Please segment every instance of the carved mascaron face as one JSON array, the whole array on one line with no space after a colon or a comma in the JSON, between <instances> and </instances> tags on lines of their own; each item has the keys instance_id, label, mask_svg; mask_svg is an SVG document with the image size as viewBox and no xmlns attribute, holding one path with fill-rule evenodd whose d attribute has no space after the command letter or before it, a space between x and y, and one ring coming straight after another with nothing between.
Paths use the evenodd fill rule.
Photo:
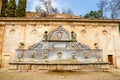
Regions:
<instances>
[{"instance_id":1,"label":"carved mascaron face","mask_svg":"<svg viewBox=\"0 0 120 80\"><path fill-rule=\"evenodd\" d=\"M62 57L62 53L60 52L57 53L58 58L61 58Z\"/></svg>"}]
</instances>

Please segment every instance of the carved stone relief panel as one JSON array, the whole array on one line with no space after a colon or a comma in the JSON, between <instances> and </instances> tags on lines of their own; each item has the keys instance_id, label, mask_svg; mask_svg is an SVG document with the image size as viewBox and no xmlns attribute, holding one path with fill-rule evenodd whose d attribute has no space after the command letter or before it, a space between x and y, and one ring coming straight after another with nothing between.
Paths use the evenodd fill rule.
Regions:
<instances>
[{"instance_id":1,"label":"carved stone relief panel","mask_svg":"<svg viewBox=\"0 0 120 80\"><path fill-rule=\"evenodd\" d=\"M70 40L69 32L62 28L63 27L59 27L51 31L48 35L48 39L51 40Z\"/></svg>"}]
</instances>

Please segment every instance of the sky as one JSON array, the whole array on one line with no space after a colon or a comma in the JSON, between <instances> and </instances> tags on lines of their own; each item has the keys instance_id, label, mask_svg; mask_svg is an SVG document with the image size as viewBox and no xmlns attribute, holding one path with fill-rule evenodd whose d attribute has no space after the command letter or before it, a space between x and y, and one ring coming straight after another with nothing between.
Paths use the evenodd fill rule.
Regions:
<instances>
[{"instance_id":1,"label":"sky","mask_svg":"<svg viewBox=\"0 0 120 80\"><path fill-rule=\"evenodd\" d=\"M69 8L73 11L75 15L85 15L85 14L90 12L92 10L98 10L97 4L99 0L52 0L52 3L53 7L57 7L61 12L64 7L65 9ZM35 7L41 5L40 1L38 0L27 0L27 11L35 11Z\"/></svg>"}]
</instances>

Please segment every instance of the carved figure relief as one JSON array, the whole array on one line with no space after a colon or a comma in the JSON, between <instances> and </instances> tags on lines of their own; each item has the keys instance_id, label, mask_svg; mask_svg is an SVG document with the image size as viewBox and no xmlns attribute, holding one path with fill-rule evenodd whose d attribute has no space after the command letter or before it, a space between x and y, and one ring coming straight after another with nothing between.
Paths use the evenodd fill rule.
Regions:
<instances>
[{"instance_id":1,"label":"carved figure relief","mask_svg":"<svg viewBox=\"0 0 120 80\"><path fill-rule=\"evenodd\" d=\"M18 53L18 61L22 61L23 55L24 54L23 50L19 50L21 51Z\"/></svg>"},{"instance_id":2,"label":"carved figure relief","mask_svg":"<svg viewBox=\"0 0 120 80\"><path fill-rule=\"evenodd\" d=\"M74 51L72 54L72 59L76 59L76 53Z\"/></svg>"},{"instance_id":3,"label":"carved figure relief","mask_svg":"<svg viewBox=\"0 0 120 80\"><path fill-rule=\"evenodd\" d=\"M62 38L63 34L63 33L64 32L61 31L57 32L57 38L60 39Z\"/></svg>"},{"instance_id":4,"label":"carved figure relief","mask_svg":"<svg viewBox=\"0 0 120 80\"><path fill-rule=\"evenodd\" d=\"M22 49L24 48L24 43L22 42L19 43L19 48Z\"/></svg>"},{"instance_id":5,"label":"carved figure relief","mask_svg":"<svg viewBox=\"0 0 120 80\"><path fill-rule=\"evenodd\" d=\"M43 36L43 40L47 40L48 38L48 34L47 33L49 32L45 31Z\"/></svg>"},{"instance_id":6,"label":"carved figure relief","mask_svg":"<svg viewBox=\"0 0 120 80\"><path fill-rule=\"evenodd\" d=\"M94 43L95 49L99 49L99 47L98 43Z\"/></svg>"},{"instance_id":7,"label":"carved figure relief","mask_svg":"<svg viewBox=\"0 0 120 80\"><path fill-rule=\"evenodd\" d=\"M46 52L45 51L43 59L48 59L48 53Z\"/></svg>"},{"instance_id":8,"label":"carved figure relief","mask_svg":"<svg viewBox=\"0 0 120 80\"><path fill-rule=\"evenodd\" d=\"M35 53L34 52L30 54L32 59L33 58L35 57Z\"/></svg>"},{"instance_id":9,"label":"carved figure relief","mask_svg":"<svg viewBox=\"0 0 120 80\"><path fill-rule=\"evenodd\" d=\"M72 30L71 34L71 38L72 40L76 40L76 35Z\"/></svg>"}]
</instances>

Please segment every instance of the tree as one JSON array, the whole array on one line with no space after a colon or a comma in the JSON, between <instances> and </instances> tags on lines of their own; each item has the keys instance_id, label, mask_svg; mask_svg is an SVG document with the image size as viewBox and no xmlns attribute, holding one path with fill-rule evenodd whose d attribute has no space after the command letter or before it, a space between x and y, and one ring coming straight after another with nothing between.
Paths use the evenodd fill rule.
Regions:
<instances>
[{"instance_id":1,"label":"tree","mask_svg":"<svg viewBox=\"0 0 120 80\"><path fill-rule=\"evenodd\" d=\"M47 15L50 14L55 14L59 13L59 10L57 8L53 7L52 2L51 0L39 0L42 4L44 6L36 6L35 10L37 11L35 12L43 13ZM42 7L46 8L43 10Z\"/></svg>"},{"instance_id":2,"label":"tree","mask_svg":"<svg viewBox=\"0 0 120 80\"><path fill-rule=\"evenodd\" d=\"M51 14L52 12L52 7L53 9L51 0L40 0L44 6L46 10L47 15L48 14Z\"/></svg>"},{"instance_id":3,"label":"tree","mask_svg":"<svg viewBox=\"0 0 120 80\"><path fill-rule=\"evenodd\" d=\"M102 18L100 9L99 11L90 11L90 13L88 13L83 17L88 18L94 18L98 19Z\"/></svg>"},{"instance_id":4,"label":"tree","mask_svg":"<svg viewBox=\"0 0 120 80\"><path fill-rule=\"evenodd\" d=\"M3 17L5 17L6 13L6 11L8 0L2 0L2 4L1 15Z\"/></svg>"},{"instance_id":5,"label":"tree","mask_svg":"<svg viewBox=\"0 0 120 80\"><path fill-rule=\"evenodd\" d=\"M26 11L26 0L19 0L18 7L16 11L16 16L19 17L25 17Z\"/></svg>"},{"instance_id":6,"label":"tree","mask_svg":"<svg viewBox=\"0 0 120 80\"><path fill-rule=\"evenodd\" d=\"M42 13L46 11L42 9L41 6L36 6L35 9L36 12L41 13Z\"/></svg>"},{"instance_id":7,"label":"tree","mask_svg":"<svg viewBox=\"0 0 120 80\"><path fill-rule=\"evenodd\" d=\"M67 9L63 8L61 13L64 14L66 14L66 10Z\"/></svg>"},{"instance_id":8,"label":"tree","mask_svg":"<svg viewBox=\"0 0 120 80\"><path fill-rule=\"evenodd\" d=\"M118 18L120 17L120 0L110 0L108 8L111 14L111 18L113 19Z\"/></svg>"},{"instance_id":9,"label":"tree","mask_svg":"<svg viewBox=\"0 0 120 80\"><path fill-rule=\"evenodd\" d=\"M35 9L36 12L40 14L38 15L41 17L46 17L46 11L41 8L41 6L36 6Z\"/></svg>"},{"instance_id":10,"label":"tree","mask_svg":"<svg viewBox=\"0 0 120 80\"><path fill-rule=\"evenodd\" d=\"M66 9L63 8L62 13L63 14L74 14L72 10L70 8Z\"/></svg>"},{"instance_id":11,"label":"tree","mask_svg":"<svg viewBox=\"0 0 120 80\"><path fill-rule=\"evenodd\" d=\"M58 12L60 11L56 8L53 8L53 12L56 14L60 13Z\"/></svg>"},{"instance_id":12,"label":"tree","mask_svg":"<svg viewBox=\"0 0 120 80\"><path fill-rule=\"evenodd\" d=\"M103 19L104 17L104 13L106 9L108 2L107 0L99 0L99 2L97 4L98 7L101 12L101 15Z\"/></svg>"},{"instance_id":13,"label":"tree","mask_svg":"<svg viewBox=\"0 0 120 80\"><path fill-rule=\"evenodd\" d=\"M66 14L73 14L72 10L69 8L68 8L66 12Z\"/></svg>"},{"instance_id":14,"label":"tree","mask_svg":"<svg viewBox=\"0 0 120 80\"><path fill-rule=\"evenodd\" d=\"M105 13L107 10L107 16L109 12L110 13L110 17L111 19L115 19L120 18L120 0L99 0L98 6L99 8L99 10L101 10L102 15L101 13L102 17L105 17Z\"/></svg>"},{"instance_id":15,"label":"tree","mask_svg":"<svg viewBox=\"0 0 120 80\"><path fill-rule=\"evenodd\" d=\"M7 17L15 17L16 7L16 5L15 0L9 0L11 1L7 3L6 14Z\"/></svg>"}]
</instances>

